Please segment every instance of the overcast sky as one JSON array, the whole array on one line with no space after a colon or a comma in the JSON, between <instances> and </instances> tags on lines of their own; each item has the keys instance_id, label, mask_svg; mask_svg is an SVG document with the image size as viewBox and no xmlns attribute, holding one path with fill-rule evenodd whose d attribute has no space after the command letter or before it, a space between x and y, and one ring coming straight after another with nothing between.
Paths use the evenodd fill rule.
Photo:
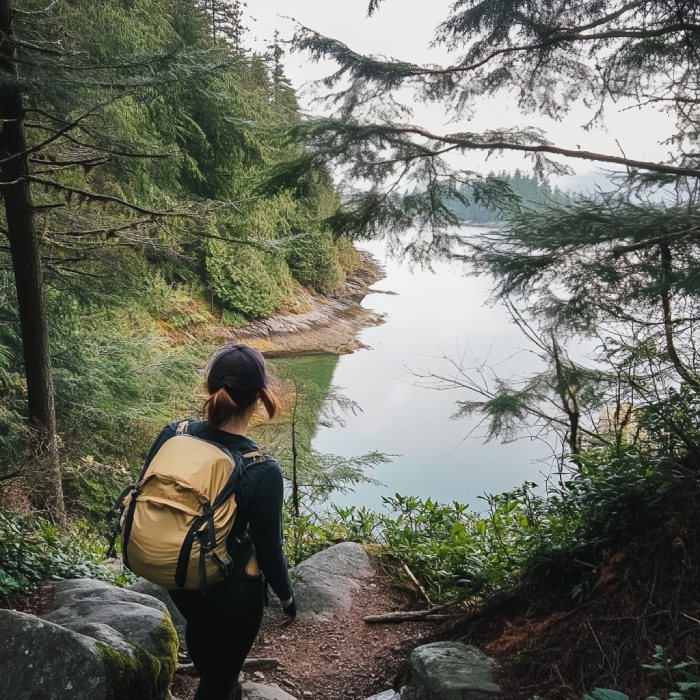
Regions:
<instances>
[{"instance_id":1,"label":"overcast sky","mask_svg":"<svg viewBox=\"0 0 700 700\"><path fill-rule=\"evenodd\" d=\"M447 0L386 0L372 19L366 16L368 0L249 0L247 8L249 32L246 43L256 51L263 51L277 28L283 40L293 36L296 21L321 33L339 40L361 53L380 54L412 62L445 64L451 61L443 50L429 47L435 28L448 14L451 3ZM659 143L672 131L673 124L667 116L652 109L622 111L619 106L610 106L606 122L607 130L584 131L581 127L590 117L590 111L580 104L561 122L519 113L508 94L493 100L485 100L473 120L448 124L444 111L438 103L416 109L413 122L440 132L475 131L497 127L532 125L544 129L556 145L619 155L621 146L627 156L643 160L661 160L668 150ZM333 71L334 63L310 64L303 54L286 55L287 72L296 89ZM481 171L532 167L520 155L510 154L484 162L484 154L476 154L461 166ZM578 174L577 178L557 181L566 188L585 189L600 179L596 166L584 161L568 161ZM302 94L302 106L311 111L316 110Z\"/></svg>"}]
</instances>

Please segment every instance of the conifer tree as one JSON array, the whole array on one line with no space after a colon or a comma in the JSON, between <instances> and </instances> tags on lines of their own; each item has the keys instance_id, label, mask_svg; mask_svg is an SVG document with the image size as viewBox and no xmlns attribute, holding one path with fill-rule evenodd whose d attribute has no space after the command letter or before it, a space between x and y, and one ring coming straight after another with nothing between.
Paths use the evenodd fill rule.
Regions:
<instances>
[{"instance_id":1,"label":"conifer tree","mask_svg":"<svg viewBox=\"0 0 700 700\"><path fill-rule=\"evenodd\" d=\"M44 301L43 278L47 269L60 273L81 259L81 252L106 243L142 244L160 221L191 216L195 212L172 198L156 197L151 204L138 203L135 191L122 191L99 172L129 170L134 162L165 162L177 155L177 149L164 147L161 140L120 120L120 109L133 112L139 104L157 112L159 96L176 86L196 92L201 81L229 65L229 58L214 51L188 49L172 35L169 46L163 44L150 53L139 50L122 35L112 35L112 41L95 42L92 35L109 22L109 8L90 3L53 2L42 4L19 0L1 0L0 5L0 118L0 185L4 214L0 221L0 233L8 240L16 286L27 389L28 413L41 468L33 472L33 499L59 522L64 520L48 333ZM181 17L195 7L185 0L172 0ZM123 39L125 47L110 54Z\"/></svg>"},{"instance_id":2,"label":"conifer tree","mask_svg":"<svg viewBox=\"0 0 700 700\"><path fill-rule=\"evenodd\" d=\"M244 8L248 4L239 0L201 0L201 8L206 17L207 24L210 29L210 33L214 41L228 44L233 50L239 52L243 50L243 35L249 30L244 25Z\"/></svg>"},{"instance_id":3,"label":"conifer tree","mask_svg":"<svg viewBox=\"0 0 700 700\"><path fill-rule=\"evenodd\" d=\"M535 376L505 380L495 373L489 386L473 380L465 368L432 380L466 388L477 397L460 403L459 416L479 412L487 418L489 437L513 438L528 423L558 430L574 456L586 441L619 442L623 424L614 438L601 434L599 418L605 411L666 401L675 391L696 392L700 375L695 328L700 297L696 283L698 186L700 179L700 6L686 0L585 1L459 0L437 28L434 41L455 57L451 64L440 66L359 54L343 43L301 26L292 43L313 60L333 59L338 69L319 83L334 116L309 120L288 129L291 137L306 139L305 153L272 171L267 190L293 186L312 165L338 168L344 175L345 207L328 220L334 230L356 237L384 237L393 251L424 262L442 256L463 259L475 274L491 274L496 280L495 298L507 303L515 320L536 347L547 369ZM537 126L494 127L481 133L455 127L453 133L438 133L414 123L410 104L400 101L408 92L416 101L439 105L455 124L479 109L482 99L501 92L509 94L526 118L544 116L560 119L582 102L594 109L589 129L605 124L606 109L624 99L632 106L654 105L674 115L677 125L666 160L651 161L621 153L598 153L581 150L575 143L553 144ZM617 191L532 207L500 178L475 176L474 159L509 151L531 158L536 178L572 172L567 162L584 161L617 168ZM456 206L476 202L501 213L507 224L483 236L468 236L457 227ZM575 335L596 339L598 365L593 369L571 360L562 346ZM679 436L686 448L700 452L687 435ZM382 0L371 0L369 15L380 10Z\"/></svg>"},{"instance_id":4,"label":"conifer tree","mask_svg":"<svg viewBox=\"0 0 700 700\"><path fill-rule=\"evenodd\" d=\"M274 34L274 39L272 44L268 46L267 60L271 85L271 100L283 123L289 123L297 120L299 108L295 93L290 81L285 74L283 59L285 53L280 44L278 30Z\"/></svg>"},{"instance_id":5,"label":"conifer tree","mask_svg":"<svg viewBox=\"0 0 700 700\"><path fill-rule=\"evenodd\" d=\"M35 224L35 212L29 178L29 149L23 126L26 112L19 80L17 57L17 41L13 26L16 16L10 0L1 0L0 7L0 68L2 74L0 86L0 118L3 122L0 137L0 177L6 222L5 234L9 243L17 290L27 385L30 424L35 432L40 459L46 470L46 481L40 488L41 495L40 502L51 509L60 524L65 518L60 475L48 338L42 286L42 268L39 251L40 243Z\"/></svg>"}]
</instances>

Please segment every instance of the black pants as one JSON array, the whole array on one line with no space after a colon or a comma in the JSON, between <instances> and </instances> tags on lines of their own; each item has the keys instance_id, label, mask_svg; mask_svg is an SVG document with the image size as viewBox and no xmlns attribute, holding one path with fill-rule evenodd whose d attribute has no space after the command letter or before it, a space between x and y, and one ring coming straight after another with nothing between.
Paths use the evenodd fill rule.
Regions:
<instances>
[{"instance_id":1,"label":"black pants","mask_svg":"<svg viewBox=\"0 0 700 700\"><path fill-rule=\"evenodd\" d=\"M230 700L240 672L259 630L263 614L263 593L235 602L221 601L202 594L197 590L169 590L170 596L178 609L186 620L186 641L188 652L200 676L200 683L194 700Z\"/></svg>"}]
</instances>

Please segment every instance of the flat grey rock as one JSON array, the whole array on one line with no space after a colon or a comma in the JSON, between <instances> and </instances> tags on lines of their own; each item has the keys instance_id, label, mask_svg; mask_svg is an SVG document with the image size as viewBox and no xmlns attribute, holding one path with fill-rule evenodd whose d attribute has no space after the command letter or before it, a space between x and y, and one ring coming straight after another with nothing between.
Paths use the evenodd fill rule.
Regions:
<instances>
[{"instance_id":1,"label":"flat grey rock","mask_svg":"<svg viewBox=\"0 0 700 700\"><path fill-rule=\"evenodd\" d=\"M305 572L311 572L315 575L322 576L345 576L359 579L371 577L373 573L368 554L362 546L356 543L344 542L325 549L299 564L294 570L296 576L304 575Z\"/></svg>"},{"instance_id":2,"label":"flat grey rock","mask_svg":"<svg viewBox=\"0 0 700 700\"><path fill-rule=\"evenodd\" d=\"M61 626L64 628L105 644L111 648L123 653L132 658L134 657L134 646L125 640L114 628L109 625L78 620Z\"/></svg>"},{"instance_id":3,"label":"flat grey rock","mask_svg":"<svg viewBox=\"0 0 700 700\"><path fill-rule=\"evenodd\" d=\"M243 685L243 700L298 700L296 698L280 688L276 685L267 685L250 682L245 682Z\"/></svg>"},{"instance_id":4,"label":"flat grey rock","mask_svg":"<svg viewBox=\"0 0 700 700\"><path fill-rule=\"evenodd\" d=\"M415 648L409 657L408 672L410 680L408 687L401 691L401 700L491 700L500 694L500 688L493 682L493 672L496 666L496 662L475 647L456 642L437 642Z\"/></svg>"},{"instance_id":5,"label":"flat grey rock","mask_svg":"<svg viewBox=\"0 0 700 700\"><path fill-rule=\"evenodd\" d=\"M186 647L185 639L186 621L173 602L167 590L142 578L141 578L134 583L127 586L127 590L153 597L160 601L166 606L178 635L182 649Z\"/></svg>"},{"instance_id":6,"label":"flat grey rock","mask_svg":"<svg viewBox=\"0 0 700 700\"><path fill-rule=\"evenodd\" d=\"M168 611L163 603L150 596L120 588L103 582L86 579L79 579L70 581L61 581L55 585L54 609L43 616L44 619L59 625L68 626L76 623L101 625L111 627L118 635L144 649L155 656L162 656L162 631L169 619Z\"/></svg>"},{"instance_id":7,"label":"flat grey rock","mask_svg":"<svg viewBox=\"0 0 700 700\"><path fill-rule=\"evenodd\" d=\"M118 587L102 581L91 579L75 579L60 581L54 584L54 608L59 608L67 602L72 602L80 600L110 601L134 603L150 607L160 612L165 612L167 608L164 603L148 594Z\"/></svg>"},{"instance_id":8,"label":"flat grey rock","mask_svg":"<svg viewBox=\"0 0 700 700\"><path fill-rule=\"evenodd\" d=\"M341 543L316 554L299 564L290 572L299 607L299 616L322 621L332 619L335 610L348 610L352 604L352 592L361 589L364 579L372 577L374 573L367 553L361 545L354 543ZM279 601L271 599L271 606L266 609L265 620L275 619L282 620L282 610Z\"/></svg>"},{"instance_id":9,"label":"flat grey rock","mask_svg":"<svg viewBox=\"0 0 700 700\"><path fill-rule=\"evenodd\" d=\"M95 640L34 616L12 610L0 610L0 651L2 659L2 681L0 685L0 700L78 700L82 699L101 700L107 697L108 685L106 670Z\"/></svg>"},{"instance_id":10,"label":"flat grey rock","mask_svg":"<svg viewBox=\"0 0 700 700\"><path fill-rule=\"evenodd\" d=\"M370 697L365 700L401 700L401 696L394 690L388 690Z\"/></svg>"}]
</instances>

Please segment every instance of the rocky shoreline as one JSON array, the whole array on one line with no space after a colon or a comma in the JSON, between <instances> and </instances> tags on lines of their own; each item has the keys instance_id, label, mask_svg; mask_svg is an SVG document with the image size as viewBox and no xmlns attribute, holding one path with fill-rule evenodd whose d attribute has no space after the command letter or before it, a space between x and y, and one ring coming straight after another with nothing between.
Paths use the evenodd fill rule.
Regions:
<instances>
[{"instance_id":1,"label":"rocky shoreline","mask_svg":"<svg viewBox=\"0 0 700 700\"><path fill-rule=\"evenodd\" d=\"M267 319L250 323L241 328L217 327L211 331L214 336L224 339L228 343L245 343L256 347L267 357L271 358L310 354L348 354L365 347L356 337L360 329L380 325L385 321L383 315L364 308L360 302L371 291L370 286L384 278L385 274L379 263L368 253L360 251L360 264L353 274L349 277L329 297L304 289L300 290L297 295L304 308L304 312L289 314L276 313Z\"/></svg>"}]
</instances>

